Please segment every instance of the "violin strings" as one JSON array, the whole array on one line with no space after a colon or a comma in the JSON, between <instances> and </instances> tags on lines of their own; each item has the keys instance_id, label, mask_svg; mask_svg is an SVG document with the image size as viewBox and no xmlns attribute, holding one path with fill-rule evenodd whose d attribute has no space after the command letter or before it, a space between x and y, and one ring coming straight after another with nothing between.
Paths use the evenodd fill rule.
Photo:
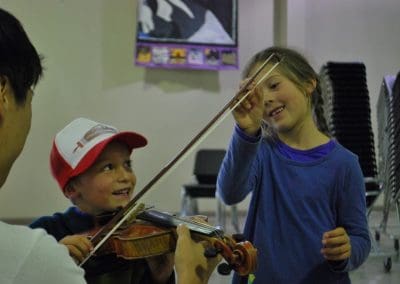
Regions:
<instances>
[{"instance_id":1,"label":"violin strings","mask_svg":"<svg viewBox=\"0 0 400 284\"><path fill-rule=\"evenodd\" d=\"M224 231L209 224L205 223L195 220L187 220L187 221L184 219L178 218L176 219L192 223L197 225L202 228L211 230L211 232L215 234L218 238L223 239L224 235Z\"/></svg>"},{"instance_id":2,"label":"violin strings","mask_svg":"<svg viewBox=\"0 0 400 284\"><path fill-rule=\"evenodd\" d=\"M207 223L204 223L194 219L189 219L177 217L173 217L176 218L178 220L183 222L184 224L185 222L188 223L195 224L199 226L200 227L206 228L209 229L214 229L216 228Z\"/></svg>"}]
</instances>

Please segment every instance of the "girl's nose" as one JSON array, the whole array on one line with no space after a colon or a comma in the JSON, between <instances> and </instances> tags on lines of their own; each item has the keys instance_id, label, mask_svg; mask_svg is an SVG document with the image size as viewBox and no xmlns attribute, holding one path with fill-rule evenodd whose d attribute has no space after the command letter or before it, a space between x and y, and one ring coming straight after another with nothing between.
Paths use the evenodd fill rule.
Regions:
<instances>
[{"instance_id":1,"label":"girl's nose","mask_svg":"<svg viewBox=\"0 0 400 284\"><path fill-rule=\"evenodd\" d=\"M264 92L264 103L272 103L275 99L273 94L269 92Z\"/></svg>"}]
</instances>

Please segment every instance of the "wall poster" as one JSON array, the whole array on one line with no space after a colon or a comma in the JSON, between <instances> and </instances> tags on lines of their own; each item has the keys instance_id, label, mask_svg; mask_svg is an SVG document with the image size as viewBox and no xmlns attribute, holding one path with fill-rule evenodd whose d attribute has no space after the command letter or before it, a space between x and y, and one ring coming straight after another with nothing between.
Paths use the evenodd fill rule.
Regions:
<instances>
[{"instance_id":1,"label":"wall poster","mask_svg":"<svg viewBox=\"0 0 400 284\"><path fill-rule=\"evenodd\" d=\"M237 0L138 0L138 6L137 29L135 59L135 64L139 66L162 68L179 68L215 70L238 69L237 10Z\"/></svg>"}]
</instances>

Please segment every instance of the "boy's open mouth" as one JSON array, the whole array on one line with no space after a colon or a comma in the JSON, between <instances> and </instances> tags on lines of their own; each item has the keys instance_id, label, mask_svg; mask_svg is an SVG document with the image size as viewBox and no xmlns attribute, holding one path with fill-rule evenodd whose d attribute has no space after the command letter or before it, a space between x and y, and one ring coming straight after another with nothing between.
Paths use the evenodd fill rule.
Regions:
<instances>
[{"instance_id":1,"label":"boy's open mouth","mask_svg":"<svg viewBox=\"0 0 400 284\"><path fill-rule=\"evenodd\" d=\"M116 196L123 195L128 195L130 191L129 188L125 188L123 189L117 190L112 193L114 195L118 195Z\"/></svg>"}]
</instances>

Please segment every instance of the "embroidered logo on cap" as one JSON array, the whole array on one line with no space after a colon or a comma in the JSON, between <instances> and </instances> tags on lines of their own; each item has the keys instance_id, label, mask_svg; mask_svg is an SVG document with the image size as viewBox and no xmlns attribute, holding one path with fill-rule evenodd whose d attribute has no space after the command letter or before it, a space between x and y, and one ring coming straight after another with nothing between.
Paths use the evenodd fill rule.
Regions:
<instances>
[{"instance_id":1,"label":"embroidered logo on cap","mask_svg":"<svg viewBox=\"0 0 400 284\"><path fill-rule=\"evenodd\" d=\"M111 127L106 125L98 124L85 133L83 136L76 144L77 145L73 152L74 153L80 148L84 148L85 145L95 138L101 135L109 133L115 134L118 132L117 129Z\"/></svg>"}]
</instances>

